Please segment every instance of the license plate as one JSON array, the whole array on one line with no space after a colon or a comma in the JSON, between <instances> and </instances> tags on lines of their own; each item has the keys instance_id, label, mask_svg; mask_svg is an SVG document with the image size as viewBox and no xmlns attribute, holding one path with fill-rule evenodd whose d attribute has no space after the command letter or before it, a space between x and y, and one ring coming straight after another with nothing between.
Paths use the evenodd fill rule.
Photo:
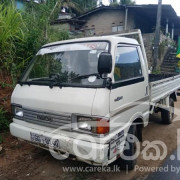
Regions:
<instances>
[{"instance_id":1,"label":"license plate","mask_svg":"<svg viewBox=\"0 0 180 180\"><path fill-rule=\"evenodd\" d=\"M32 142L39 143L41 144L50 147L48 146L55 148L59 148L60 144L58 139L52 139L43 135L41 135L34 133L30 132L30 137Z\"/></svg>"}]
</instances>

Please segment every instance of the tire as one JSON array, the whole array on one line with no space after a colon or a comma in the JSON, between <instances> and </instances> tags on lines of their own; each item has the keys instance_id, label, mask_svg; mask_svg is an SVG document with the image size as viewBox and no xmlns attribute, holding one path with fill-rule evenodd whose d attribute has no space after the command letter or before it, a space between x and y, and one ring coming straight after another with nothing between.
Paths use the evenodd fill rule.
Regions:
<instances>
[{"instance_id":1,"label":"tire","mask_svg":"<svg viewBox=\"0 0 180 180\"><path fill-rule=\"evenodd\" d=\"M174 100L171 98L169 98L169 106L170 106L167 111L167 109L161 109L161 118L163 123L166 124L171 124L173 120L174 116Z\"/></svg>"},{"instance_id":2,"label":"tire","mask_svg":"<svg viewBox=\"0 0 180 180\"><path fill-rule=\"evenodd\" d=\"M123 155L128 156L126 157L130 157L134 155L136 151L136 144L134 141L133 143L128 141L129 137L132 135L137 136L137 129L136 125L132 125L129 130L126 140L126 144L127 143L129 144L129 148L124 150ZM120 169L127 170L133 170L136 164L136 159L130 160L126 160L120 157L118 160L118 162Z\"/></svg>"}]
</instances>

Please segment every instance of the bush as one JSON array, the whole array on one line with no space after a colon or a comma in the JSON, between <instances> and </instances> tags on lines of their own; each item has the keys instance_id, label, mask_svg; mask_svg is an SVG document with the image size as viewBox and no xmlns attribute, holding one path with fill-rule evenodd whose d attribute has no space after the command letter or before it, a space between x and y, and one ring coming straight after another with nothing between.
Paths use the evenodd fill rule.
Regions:
<instances>
[{"instance_id":1,"label":"bush","mask_svg":"<svg viewBox=\"0 0 180 180\"><path fill-rule=\"evenodd\" d=\"M46 3L41 4L37 4L32 2L26 3L25 9L19 12L9 0L9 3L5 3L0 4L0 74L6 74L10 75L14 86L17 80L20 76L26 67L29 62L41 46L49 42L69 39L69 33L64 31L60 32L51 28L49 21L50 15L55 4L57 0L47 0Z\"/></svg>"},{"instance_id":2,"label":"bush","mask_svg":"<svg viewBox=\"0 0 180 180\"><path fill-rule=\"evenodd\" d=\"M59 32L58 30L54 29L50 26L50 15L56 3L56 0L47 0L46 3L38 4L31 2L27 3L25 7L22 11L17 10L16 8L10 0L0 0L0 87L14 87L18 79L32 58L37 52L41 46L49 42L69 39L69 34L67 31L63 31ZM0 106L0 131L7 129L9 124L8 120L8 116L6 116L6 110L8 113L8 108ZM8 101L7 99L4 101Z\"/></svg>"},{"instance_id":3,"label":"bush","mask_svg":"<svg viewBox=\"0 0 180 180\"><path fill-rule=\"evenodd\" d=\"M9 122L6 116L6 110L5 112L1 106L0 108L0 132L2 132L8 129L9 127Z\"/></svg>"},{"instance_id":4,"label":"bush","mask_svg":"<svg viewBox=\"0 0 180 180\"><path fill-rule=\"evenodd\" d=\"M23 23L21 14L17 11L15 7L12 5L11 4L7 5L0 4L0 67L1 71L3 69L9 71L10 71L11 67L14 62L15 51L16 52L15 42L19 42L19 43L23 41L23 34L22 29Z\"/></svg>"},{"instance_id":5,"label":"bush","mask_svg":"<svg viewBox=\"0 0 180 180\"><path fill-rule=\"evenodd\" d=\"M177 64L177 67L180 68L180 59Z\"/></svg>"},{"instance_id":6,"label":"bush","mask_svg":"<svg viewBox=\"0 0 180 180\"><path fill-rule=\"evenodd\" d=\"M47 0L45 4L38 4L31 2L27 3L24 10L23 9L21 13L24 25L22 28L23 34L24 32L24 39L23 43L15 42L16 50L16 59L15 64L13 67L13 75L14 73L16 80L24 70L32 58L37 52L41 47L43 45L47 43L57 41L69 39L69 33L66 31L61 31L54 29L50 26L49 17L54 7L56 1L48 0Z\"/></svg>"}]
</instances>

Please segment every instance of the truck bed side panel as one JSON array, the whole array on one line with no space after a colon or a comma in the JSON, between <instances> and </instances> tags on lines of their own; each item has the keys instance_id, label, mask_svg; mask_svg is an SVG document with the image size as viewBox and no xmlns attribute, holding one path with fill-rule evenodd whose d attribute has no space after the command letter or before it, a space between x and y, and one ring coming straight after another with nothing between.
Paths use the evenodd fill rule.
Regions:
<instances>
[{"instance_id":1,"label":"truck bed side panel","mask_svg":"<svg viewBox=\"0 0 180 180\"><path fill-rule=\"evenodd\" d=\"M180 75L179 75L172 77L157 81L151 82L150 85L150 101L153 102L157 102L161 99L162 99L167 96L174 92L180 88Z\"/></svg>"}]
</instances>

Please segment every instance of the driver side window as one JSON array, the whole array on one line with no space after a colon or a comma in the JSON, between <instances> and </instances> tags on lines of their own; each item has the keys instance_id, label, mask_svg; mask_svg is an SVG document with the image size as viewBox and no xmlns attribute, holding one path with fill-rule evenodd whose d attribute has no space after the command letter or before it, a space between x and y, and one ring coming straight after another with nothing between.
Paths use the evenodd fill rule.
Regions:
<instances>
[{"instance_id":1,"label":"driver side window","mask_svg":"<svg viewBox=\"0 0 180 180\"><path fill-rule=\"evenodd\" d=\"M141 64L138 52L136 47L130 46L119 46L118 48L117 46L116 58L114 74L114 77L115 81L122 81L130 79L137 78L142 76L142 73Z\"/></svg>"}]
</instances>

